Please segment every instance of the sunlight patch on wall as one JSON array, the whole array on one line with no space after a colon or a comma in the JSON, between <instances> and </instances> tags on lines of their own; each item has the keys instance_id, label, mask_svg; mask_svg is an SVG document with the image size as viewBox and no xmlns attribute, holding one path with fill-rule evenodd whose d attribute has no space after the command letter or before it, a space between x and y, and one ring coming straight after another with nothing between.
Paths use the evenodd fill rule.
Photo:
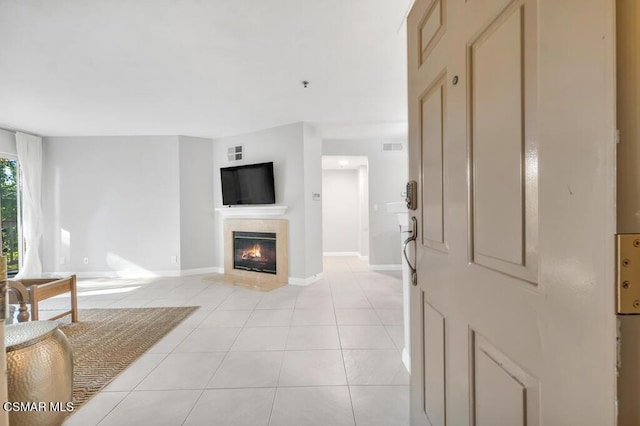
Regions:
<instances>
[{"instance_id":1,"label":"sunlight patch on wall","mask_svg":"<svg viewBox=\"0 0 640 426\"><path fill-rule=\"evenodd\" d=\"M117 276L125 278L136 277L146 277L151 278L159 276L159 275L111 252L107 253L106 262L110 269L112 269Z\"/></svg>"}]
</instances>

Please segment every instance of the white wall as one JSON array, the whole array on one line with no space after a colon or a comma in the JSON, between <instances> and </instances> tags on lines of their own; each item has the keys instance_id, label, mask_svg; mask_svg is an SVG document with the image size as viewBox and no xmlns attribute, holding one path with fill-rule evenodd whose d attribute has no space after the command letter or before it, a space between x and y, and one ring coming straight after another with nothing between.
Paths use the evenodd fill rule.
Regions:
<instances>
[{"instance_id":1,"label":"white wall","mask_svg":"<svg viewBox=\"0 0 640 426\"><path fill-rule=\"evenodd\" d=\"M73 271L90 275L110 274L178 273L180 264L171 262L172 256L180 256L180 197L179 148L177 136L124 136L120 137L47 137L43 143L43 206L45 221L45 230L43 238L43 269L47 272ZM83 257L89 257L89 265L83 263ZM61 257L65 263L60 265Z\"/></svg>"},{"instance_id":2,"label":"white wall","mask_svg":"<svg viewBox=\"0 0 640 426\"><path fill-rule=\"evenodd\" d=\"M368 173L368 166L360 166L358 169L359 200L358 207L360 221L358 250L361 256L365 257L369 257L369 196Z\"/></svg>"},{"instance_id":3,"label":"white wall","mask_svg":"<svg viewBox=\"0 0 640 426\"><path fill-rule=\"evenodd\" d=\"M369 264L373 266L392 265L401 265L401 256L399 244L399 229L396 215L386 211L386 203L403 201L401 194L404 190L408 174L408 161L406 148L402 151L382 152L382 140L348 140L327 139L323 141L322 155L345 155L364 156L368 157L369 187ZM405 140L396 140L392 141L407 144Z\"/></svg>"},{"instance_id":4,"label":"white wall","mask_svg":"<svg viewBox=\"0 0 640 426\"><path fill-rule=\"evenodd\" d=\"M2 154L12 156L17 156L17 151L16 147L15 134L11 132L0 129L0 157Z\"/></svg>"},{"instance_id":5,"label":"white wall","mask_svg":"<svg viewBox=\"0 0 640 426\"><path fill-rule=\"evenodd\" d=\"M208 139L180 136L179 141L180 204L180 266L182 271L208 269L213 267L215 250L213 187L213 141Z\"/></svg>"},{"instance_id":6,"label":"white wall","mask_svg":"<svg viewBox=\"0 0 640 426\"><path fill-rule=\"evenodd\" d=\"M323 253L322 240L323 233L322 224L322 140L314 127L306 123L303 128L304 160L304 188L305 210L305 256L306 274L307 279L322 273L323 266L322 251ZM317 199L313 197L314 194L321 194Z\"/></svg>"},{"instance_id":7,"label":"white wall","mask_svg":"<svg viewBox=\"0 0 640 426\"><path fill-rule=\"evenodd\" d=\"M275 186L276 204L289 206L286 215L281 218L289 220L289 276L298 279L306 279L320 273L322 269L321 246L321 238L307 238L307 228L312 227L321 230L321 214L315 211L321 209L320 202L310 203L311 192L316 186L319 193L321 169L321 143L319 138L310 138L305 146L304 133L312 133L312 129L305 130L305 123L296 123L260 131L231 137L215 139L213 151L214 185L213 191L215 207L222 207L221 185L219 168L224 167L273 161ZM244 160L229 162L226 155L227 148L236 145L244 145ZM223 268L224 263L224 242L222 238L216 238L215 253L215 267ZM223 235L223 220L220 215L215 214L215 235Z\"/></svg>"},{"instance_id":8,"label":"white wall","mask_svg":"<svg viewBox=\"0 0 640 426\"><path fill-rule=\"evenodd\" d=\"M347 169L345 170L323 170L322 174L323 202L322 212L323 216L323 249L325 253L359 252L361 222L359 204L360 199L359 190L359 172L355 169Z\"/></svg>"}]
</instances>

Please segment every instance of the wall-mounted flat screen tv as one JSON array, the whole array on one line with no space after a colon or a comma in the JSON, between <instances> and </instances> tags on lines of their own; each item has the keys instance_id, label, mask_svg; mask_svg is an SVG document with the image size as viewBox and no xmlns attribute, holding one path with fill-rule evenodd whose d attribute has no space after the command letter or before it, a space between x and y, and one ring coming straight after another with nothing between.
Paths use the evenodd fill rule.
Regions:
<instances>
[{"instance_id":1,"label":"wall-mounted flat screen tv","mask_svg":"<svg viewBox=\"0 0 640 426\"><path fill-rule=\"evenodd\" d=\"M221 174L223 205L271 204L275 204L275 194L274 183L273 162L263 163L223 168L220 169Z\"/></svg>"}]
</instances>

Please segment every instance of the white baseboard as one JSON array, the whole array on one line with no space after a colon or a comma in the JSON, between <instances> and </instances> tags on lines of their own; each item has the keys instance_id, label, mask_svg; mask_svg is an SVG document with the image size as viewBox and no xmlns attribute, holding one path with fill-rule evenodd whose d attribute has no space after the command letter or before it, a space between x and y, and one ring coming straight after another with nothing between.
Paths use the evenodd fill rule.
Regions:
<instances>
[{"instance_id":1,"label":"white baseboard","mask_svg":"<svg viewBox=\"0 0 640 426\"><path fill-rule=\"evenodd\" d=\"M121 277L113 271L109 272L87 272L65 271L56 271L54 272L43 272L42 275L45 276L66 276L75 274L79 278L116 278Z\"/></svg>"},{"instance_id":2,"label":"white baseboard","mask_svg":"<svg viewBox=\"0 0 640 426\"><path fill-rule=\"evenodd\" d=\"M144 278L175 277L186 276L219 272L222 268L211 267L213 268L202 268L183 270L170 270L148 271L129 271L125 270L117 271L104 271L68 272L60 271L43 273L43 275L60 276L75 274L79 278L85 279L92 278L126 278L133 279Z\"/></svg>"},{"instance_id":3,"label":"white baseboard","mask_svg":"<svg viewBox=\"0 0 640 426\"><path fill-rule=\"evenodd\" d=\"M405 367L410 374L411 372L411 363L410 356L406 348L407 347L405 347L402 352L402 360Z\"/></svg>"},{"instance_id":4,"label":"white baseboard","mask_svg":"<svg viewBox=\"0 0 640 426\"><path fill-rule=\"evenodd\" d=\"M368 262L369 260L369 256L358 255L358 258L363 261Z\"/></svg>"},{"instance_id":5,"label":"white baseboard","mask_svg":"<svg viewBox=\"0 0 640 426\"><path fill-rule=\"evenodd\" d=\"M307 278L301 278L289 277L288 282L291 285L303 286L307 286L320 280L323 278L323 273L319 273L317 274Z\"/></svg>"},{"instance_id":6,"label":"white baseboard","mask_svg":"<svg viewBox=\"0 0 640 426\"><path fill-rule=\"evenodd\" d=\"M369 265L368 269L372 271L401 271L402 269L402 265L400 264L394 265L396 264L393 264L389 265Z\"/></svg>"},{"instance_id":7,"label":"white baseboard","mask_svg":"<svg viewBox=\"0 0 640 426\"><path fill-rule=\"evenodd\" d=\"M92 278L131 278L129 279L144 278L173 277L197 275L202 274L215 273L224 274L224 267L210 267L208 268L198 268L185 270L165 271L102 271L80 272L66 272L62 271L52 272L46 272L42 275L61 276L74 274L79 278L85 279ZM323 272L306 278L289 277L288 283L292 285L307 286L320 280L323 278Z\"/></svg>"},{"instance_id":8,"label":"white baseboard","mask_svg":"<svg viewBox=\"0 0 640 426\"><path fill-rule=\"evenodd\" d=\"M180 271L88 271L86 272L53 272L52 275L66 275L75 274L79 278L85 279L90 278L132 278L130 279L145 278L170 277L176 277L180 276Z\"/></svg>"},{"instance_id":9,"label":"white baseboard","mask_svg":"<svg viewBox=\"0 0 640 426\"><path fill-rule=\"evenodd\" d=\"M198 268L182 270L180 272L180 276L188 276L204 274L217 273L224 273L224 268L216 267L209 267L207 268Z\"/></svg>"},{"instance_id":10,"label":"white baseboard","mask_svg":"<svg viewBox=\"0 0 640 426\"><path fill-rule=\"evenodd\" d=\"M323 256L328 257L358 257L360 253L356 252L323 252Z\"/></svg>"}]
</instances>

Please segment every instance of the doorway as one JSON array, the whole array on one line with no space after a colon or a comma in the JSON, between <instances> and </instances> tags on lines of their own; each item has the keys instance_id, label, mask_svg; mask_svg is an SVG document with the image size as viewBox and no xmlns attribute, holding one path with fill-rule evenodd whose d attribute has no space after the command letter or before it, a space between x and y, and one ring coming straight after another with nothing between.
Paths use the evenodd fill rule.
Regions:
<instances>
[{"instance_id":1,"label":"doorway","mask_svg":"<svg viewBox=\"0 0 640 426\"><path fill-rule=\"evenodd\" d=\"M322 207L323 239L323 253L325 257L357 257L368 264L369 248L369 193L368 160L366 156L322 156L322 181L323 203Z\"/></svg>"}]
</instances>

